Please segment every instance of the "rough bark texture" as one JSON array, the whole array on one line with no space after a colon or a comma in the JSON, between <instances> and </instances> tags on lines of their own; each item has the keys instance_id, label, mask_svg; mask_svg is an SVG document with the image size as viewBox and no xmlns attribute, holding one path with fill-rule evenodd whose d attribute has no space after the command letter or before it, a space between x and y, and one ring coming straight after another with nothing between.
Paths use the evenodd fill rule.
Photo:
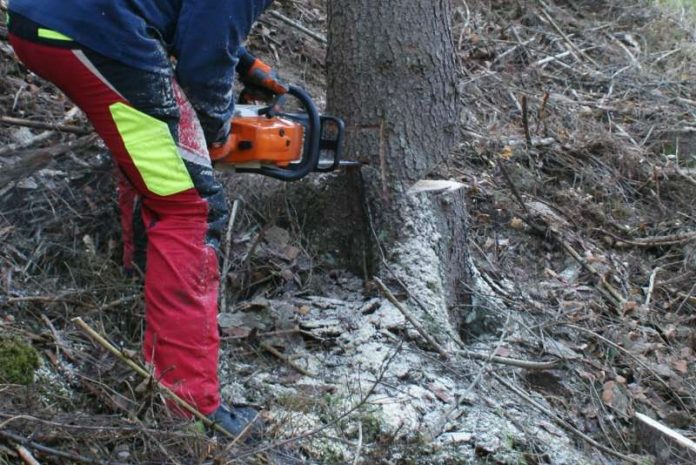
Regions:
<instances>
[{"instance_id":1,"label":"rough bark texture","mask_svg":"<svg viewBox=\"0 0 696 465\"><path fill-rule=\"evenodd\" d=\"M456 143L456 129L459 119L456 94L456 70L450 23L452 6L448 0L413 0L387 1L361 0L329 0L328 102L330 112L342 116L347 124L347 158L360 160L366 164L360 176L353 176L352 187L343 192L352 204L363 204L366 221L362 228L353 229L354 236L366 238L375 267L371 269L388 278L398 278L413 293L433 309L433 323L438 326L447 322L447 307L458 295L458 285L465 276L466 250L466 214L462 193L408 195L408 188L431 173L435 166L446 160ZM346 244L352 253L356 253L354 244ZM383 261L380 249L386 253Z\"/></svg>"},{"instance_id":2,"label":"rough bark texture","mask_svg":"<svg viewBox=\"0 0 696 465\"><path fill-rule=\"evenodd\" d=\"M384 1L364 0L329 0L329 47L328 58L330 111L346 118L349 131L347 153L379 170L380 188L385 196L400 191L402 183L412 183L424 177L435 164L446 157L455 142L456 113L456 73L450 23L451 9L448 1L418 0Z\"/></svg>"}]
</instances>

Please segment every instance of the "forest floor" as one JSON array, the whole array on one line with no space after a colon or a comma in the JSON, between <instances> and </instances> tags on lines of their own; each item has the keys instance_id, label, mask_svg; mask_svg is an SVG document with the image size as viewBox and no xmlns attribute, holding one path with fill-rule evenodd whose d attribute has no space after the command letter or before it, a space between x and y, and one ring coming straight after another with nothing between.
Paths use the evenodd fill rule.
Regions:
<instances>
[{"instance_id":1,"label":"forest floor","mask_svg":"<svg viewBox=\"0 0 696 465\"><path fill-rule=\"evenodd\" d=\"M357 276L337 266L334 257L320 253L302 230L311 206L297 203L294 193L321 179L290 185L249 175L221 174L239 208L225 252L229 271L219 323L222 330L221 381L228 401L265 408L269 430L260 447L226 449L165 412L158 391L87 337L71 320L79 316L136 360L143 329L142 282L124 277L120 267L120 233L111 161L79 112L59 92L18 65L0 28L0 115L71 127L59 130L0 125L0 373L14 377L0 383L0 463L19 463L17 444L23 444L41 463L131 463L504 464L695 464L695 455L637 419L641 413L689 439L696 439L696 96L696 23L684 12L633 1L455 1L454 34L460 66L461 143L431 177L466 190L469 201L472 285L467 299L451 310L464 322L456 336L467 345L465 355L442 360L406 320L398 306L425 306L406 289L395 289L400 305L387 301L369 276ZM307 87L321 105L325 105L324 44L266 13L253 32L250 48L274 64L287 80ZM321 0L283 0L273 8L319 34L326 34L326 11ZM509 359L545 364L543 370L509 365Z\"/></svg>"}]
</instances>

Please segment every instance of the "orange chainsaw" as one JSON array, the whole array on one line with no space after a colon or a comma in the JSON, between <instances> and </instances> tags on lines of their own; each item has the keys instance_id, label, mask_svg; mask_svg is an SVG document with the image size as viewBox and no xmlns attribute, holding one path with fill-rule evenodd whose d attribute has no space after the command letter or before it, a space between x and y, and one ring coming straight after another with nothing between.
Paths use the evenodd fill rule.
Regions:
<instances>
[{"instance_id":1,"label":"orange chainsaw","mask_svg":"<svg viewBox=\"0 0 696 465\"><path fill-rule=\"evenodd\" d=\"M341 166L351 165L355 163L341 161L345 128L344 122L336 117L321 115L313 101L306 91L296 86L289 86L288 93L277 98L270 106L248 105L237 105L231 124L230 137L224 147L211 151L211 157L216 169L231 169L237 172L260 174L285 181L294 181L302 178L312 172L330 172ZM284 108L288 97L292 97L299 105L298 112L286 112Z\"/></svg>"}]
</instances>

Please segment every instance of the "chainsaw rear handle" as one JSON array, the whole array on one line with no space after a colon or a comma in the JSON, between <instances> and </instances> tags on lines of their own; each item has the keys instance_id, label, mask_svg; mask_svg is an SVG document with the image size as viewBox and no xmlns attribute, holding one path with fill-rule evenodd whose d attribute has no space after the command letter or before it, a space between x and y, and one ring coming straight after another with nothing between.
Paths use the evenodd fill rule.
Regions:
<instances>
[{"instance_id":1,"label":"chainsaw rear handle","mask_svg":"<svg viewBox=\"0 0 696 465\"><path fill-rule=\"evenodd\" d=\"M264 166L257 168L248 168L240 167L236 169L237 172L252 173L260 174L284 181L297 181L316 169L319 162L321 145L321 118L319 112L309 94L301 88L291 85L286 95L293 97L299 101L307 116L303 115L303 119L306 123L303 156L299 162L293 163L286 167ZM282 101L278 101L265 110L264 114L269 117L278 116L278 107L282 105ZM283 116L291 117L292 116L283 114Z\"/></svg>"}]
</instances>

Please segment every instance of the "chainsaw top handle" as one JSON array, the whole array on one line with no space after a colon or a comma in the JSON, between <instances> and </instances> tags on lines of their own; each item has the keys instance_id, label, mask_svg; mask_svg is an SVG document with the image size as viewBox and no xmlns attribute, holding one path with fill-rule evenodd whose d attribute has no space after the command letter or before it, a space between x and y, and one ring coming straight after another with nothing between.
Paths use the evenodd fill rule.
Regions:
<instances>
[{"instance_id":1,"label":"chainsaw top handle","mask_svg":"<svg viewBox=\"0 0 696 465\"><path fill-rule=\"evenodd\" d=\"M301 160L286 167L268 166L263 166L259 168L238 168L238 172L247 172L260 174L284 181L297 181L316 169L319 162L321 147L321 119L318 109L307 92L299 87L291 85L287 94L299 101L304 112L303 119L306 123L303 153ZM282 107L286 96L282 96L269 107L259 112L270 118L276 116L283 116Z\"/></svg>"}]
</instances>

